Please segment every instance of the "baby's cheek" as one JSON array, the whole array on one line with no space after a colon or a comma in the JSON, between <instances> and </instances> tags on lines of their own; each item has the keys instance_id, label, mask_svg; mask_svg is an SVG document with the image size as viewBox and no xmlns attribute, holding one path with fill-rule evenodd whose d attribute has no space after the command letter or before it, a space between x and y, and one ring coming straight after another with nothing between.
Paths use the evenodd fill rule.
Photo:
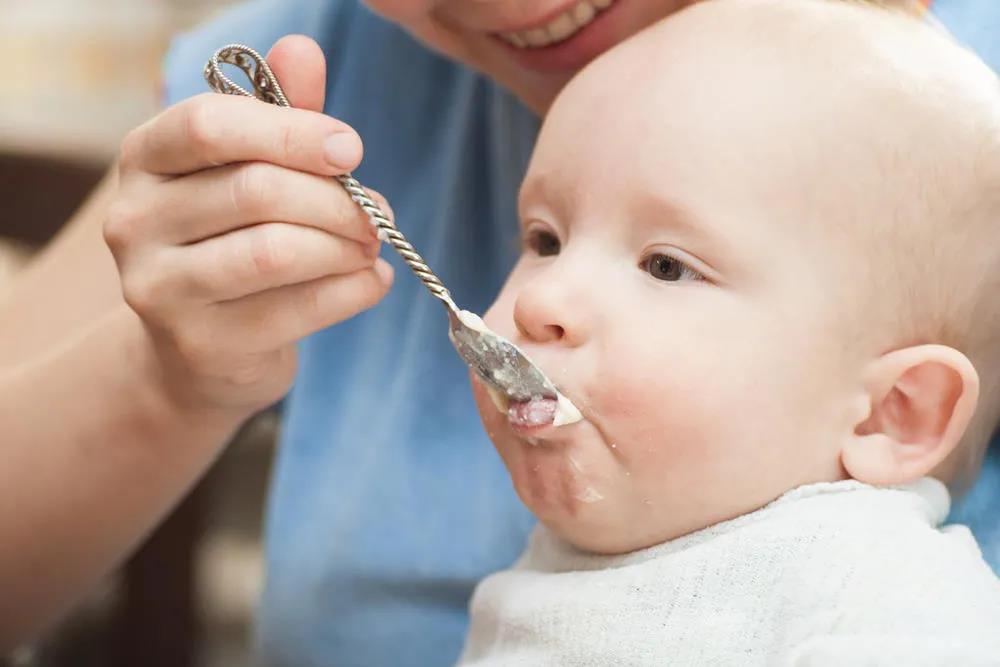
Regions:
<instances>
[{"instance_id":1,"label":"baby's cheek","mask_svg":"<svg viewBox=\"0 0 1000 667\"><path fill-rule=\"evenodd\" d=\"M719 410L714 393L705 387L705 378L682 373L680 368L671 373L638 365L630 367L623 365L600 375L602 381L590 393L593 402L592 411L619 453L629 461L629 467L640 468L648 464L668 464L682 458L705 455L706 446L716 435L714 427L718 422Z\"/></svg>"}]
</instances>

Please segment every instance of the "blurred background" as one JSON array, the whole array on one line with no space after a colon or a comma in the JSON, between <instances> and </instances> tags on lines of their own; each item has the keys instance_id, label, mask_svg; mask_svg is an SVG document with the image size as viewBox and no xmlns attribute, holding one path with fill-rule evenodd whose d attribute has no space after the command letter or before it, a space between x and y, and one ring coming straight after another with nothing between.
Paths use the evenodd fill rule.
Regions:
<instances>
[{"instance_id":1,"label":"blurred background","mask_svg":"<svg viewBox=\"0 0 1000 667\"><path fill-rule=\"evenodd\" d=\"M0 296L37 249L60 228L109 166L124 134L158 111L160 65L172 34L208 18L233 0L0 0L0 60L3 64L0 101ZM37 666L187 667L247 664L253 609L261 587L260 522L277 420L269 413L251 422L196 490L122 569L106 579L72 615L33 645L0 658L0 665Z\"/></svg>"}]
</instances>

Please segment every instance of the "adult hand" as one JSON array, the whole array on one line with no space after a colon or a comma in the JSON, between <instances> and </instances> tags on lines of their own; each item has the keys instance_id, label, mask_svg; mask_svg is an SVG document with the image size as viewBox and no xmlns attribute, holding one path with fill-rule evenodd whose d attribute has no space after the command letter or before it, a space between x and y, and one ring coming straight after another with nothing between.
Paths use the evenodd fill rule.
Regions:
<instances>
[{"instance_id":1,"label":"adult hand","mask_svg":"<svg viewBox=\"0 0 1000 667\"><path fill-rule=\"evenodd\" d=\"M118 266L125 300L143 321L160 366L167 396L184 406L251 413L279 399L289 388L296 367L295 342L309 334L350 317L380 301L392 282L391 266L377 257L379 246L373 226L332 176L352 170L361 161L362 143L353 128L321 113L325 94L325 62L319 46L307 37L289 36L276 43L267 58L294 108L282 108L249 98L207 93L177 104L130 133L121 144L119 186L103 231Z\"/></svg>"}]
</instances>

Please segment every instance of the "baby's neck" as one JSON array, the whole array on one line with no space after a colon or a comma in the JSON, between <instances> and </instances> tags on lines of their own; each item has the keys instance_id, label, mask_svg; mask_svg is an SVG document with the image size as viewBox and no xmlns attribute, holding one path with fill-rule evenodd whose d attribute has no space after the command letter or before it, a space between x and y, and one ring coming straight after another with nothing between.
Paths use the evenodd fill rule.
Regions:
<instances>
[{"instance_id":1,"label":"baby's neck","mask_svg":"<svg viewBox=\"0 0 1000 667\"><path fill-rule=\"evenodd\" d=\"M945 520L950 509L951 496L946 485L935 478L925 477L908 484L886 487L877 487L850 479L841 481L813 483L795 487L764 506L738 516L705 526L662 542L650 544L623 554L601 554L581 548L541 523L536 533L555 557L571 560L582 558L591 559L605 567L613 567L681 551L742 528L753 523L770 519L781 513L793 512L804 503L845 494L893 492L901 498L910 497L903 502L908 508L917 497L921 506L926 505L927 516L936 526Z\"/></svg>"}]
</instances>

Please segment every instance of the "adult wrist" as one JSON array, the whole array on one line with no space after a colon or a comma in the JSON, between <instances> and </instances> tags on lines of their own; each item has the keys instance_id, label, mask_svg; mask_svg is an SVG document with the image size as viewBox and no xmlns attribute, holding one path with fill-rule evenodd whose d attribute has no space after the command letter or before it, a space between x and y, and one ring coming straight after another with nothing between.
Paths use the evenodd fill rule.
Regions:
<instances>
[{"instance_id":1,"label":"adult wrist","mask_svg":"<svg viewBox=\"0 0 1000 667\"><path fill-rule=\"evenodd\" d=\"M120 312L115 315L126 362L133 370L136 383L136 397L143 402L141 410L150 421L150 428L172 428L181 422L200 431L219 433L221 438L233 432L262 408L246 405L220 405L207 400L195 391L186 387L183 379L171 374L169 364L161 357L149 331L140 318L129 308L123 304Z\"/></svg>"}]
</instances>

